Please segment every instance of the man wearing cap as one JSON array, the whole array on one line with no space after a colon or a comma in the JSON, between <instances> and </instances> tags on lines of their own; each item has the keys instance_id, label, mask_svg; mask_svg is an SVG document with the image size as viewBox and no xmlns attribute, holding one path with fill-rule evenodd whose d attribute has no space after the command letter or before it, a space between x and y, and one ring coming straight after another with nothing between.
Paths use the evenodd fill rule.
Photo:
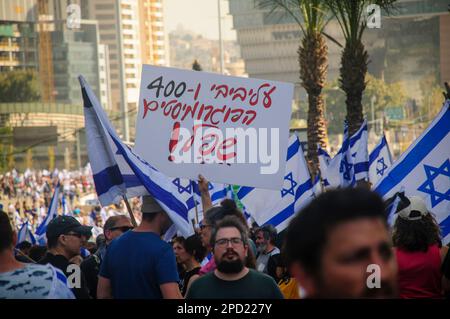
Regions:
<instances>
[{"instance_id":1,"label":"man wearing cap","mask_svg":"<svg viewBox=\"0 0 450 319\"><path fill-rule=\"evenodd\" d=\"M182 299L178 284L179 280L175 256L172 247L160 238L169 228L172 223L167 214L151 196L143 196L142 221L138 227L125 233L117 239L113 240L109 246L100 269L97 296L100 299L112 298L119 299Z\"/></svg>"},{"instance_id":2,"label":"man wearing cap","mask_svg":"<svg viewBox=\"0 0 450 319\"><path fill-rule=\"evenodd\" d=\"M80 250L83 244L91 235L91 227L81 225L73 216L58 216L48 223L46 235L47 239L48 252L44 258L39 261L39 264L49 264L63 271L70 281L73 275L80 274L79 281L75 277L74 283L80 286L71 288L77 299L89 299L89 292L84 275L79 267L78 270L74 269L74 264L69 262L70 259L80 254Z\"/></svg>"}]
</instances>

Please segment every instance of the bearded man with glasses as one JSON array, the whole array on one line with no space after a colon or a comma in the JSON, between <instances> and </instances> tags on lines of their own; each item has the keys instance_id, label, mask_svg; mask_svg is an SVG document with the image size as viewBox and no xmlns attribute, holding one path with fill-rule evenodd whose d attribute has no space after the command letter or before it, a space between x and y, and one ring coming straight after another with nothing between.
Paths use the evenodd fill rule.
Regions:
<instances>
[{"instance_id":1,"label":"bearded man with glasses","mask_svg":"<svg viewBox=\"0 0 450 319\"><path fill-rule=\"evenodd\" d=\"M227 216L221 220L213 230L211 236L211 245L213 248L214 259L217 266L215 270L201 277L192 283L186 297L188 299L283 299L283 296L274 280L269 276L252 269L245 267L245 264L248 253L249 243L248 235L245 227L237 217L233 216Z\"/></svg>"}]
</instances>

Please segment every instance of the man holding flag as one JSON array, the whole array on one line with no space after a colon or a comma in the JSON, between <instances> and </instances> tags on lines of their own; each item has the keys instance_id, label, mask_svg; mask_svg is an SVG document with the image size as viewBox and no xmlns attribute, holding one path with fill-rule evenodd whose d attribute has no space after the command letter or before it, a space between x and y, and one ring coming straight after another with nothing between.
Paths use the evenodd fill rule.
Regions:
<instances>
[{"instance_id":1,"label":"man holding flag","mask_svg":"<svg viewBox=\"0 0 450 319\"><path fill-rule=\"evenodd\" d=\"M179 280L175 256L171 245L160 239L161 235L165 233L172 224L167 214L159 204L150 196L144 196L142 208L142 223L135 229L127 232L110 244L107 251L100 269L97 296L100 300L113 298L118 299L182 299L178 284Z\"/></svg>"}]
</instances>

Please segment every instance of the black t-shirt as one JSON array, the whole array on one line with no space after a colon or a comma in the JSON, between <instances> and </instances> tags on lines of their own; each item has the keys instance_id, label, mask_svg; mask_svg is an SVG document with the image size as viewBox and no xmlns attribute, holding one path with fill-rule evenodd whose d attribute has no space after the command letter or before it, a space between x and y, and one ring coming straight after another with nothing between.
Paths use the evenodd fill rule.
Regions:
<instances>
[{"instance_id":1,"label":"black t-shirt","mask_svg":"<svg viewBox=\"0 0 450 319\"><path fill-rule=\"evenodd\" d=\"M189 282L192 276L196 275L198 274L201 267L197 267L189 271L186 271L183 276L179 284L180 290L183 296L186 294Z\"/></svg>"},{"instance_id":2,"label":"black t-shirt","mask_svg":"<svg viewBox=\"0 0 450 319\"><path fill-rule=\"evenodd\" d=\"M83 273L86 279L87 284L91 298L96 300L97 296L97 292L98 276L100 269L101 260L95 253L85 259L80 266Z\"/></svg>"},{"instance_id":3,"label":"black t-shirt","mask_svg":"<svg viewBox=\"0 0 450 319\"><path fill-rule=\"evenodd\" d=\"M250 268L248 274L239 280L231 281L227 281L220 279L212 272L205 275L193 282L185 299L283 299L283 296L278 286L270 276L260 273Z\"/></svg>"},{"instance_id":4,"label":"black t-shirt","mask_svg":"<svg viewBox=\"0 0 450 319\"><path fill-rule=\"evenodd\" d=\"M57 268L63 271L67 278L73 273L68 272L68 266L72 264L67 259L67 258L61 255L54 255L47 252L43 259L40 260L39 263L44 265L48 263ZM81 283L80 288L73 288L71 289L77 299L90 299L89 292L87 285L86 280L83 273L80 268L81 278Z\"/></svg>"}]
</instances>

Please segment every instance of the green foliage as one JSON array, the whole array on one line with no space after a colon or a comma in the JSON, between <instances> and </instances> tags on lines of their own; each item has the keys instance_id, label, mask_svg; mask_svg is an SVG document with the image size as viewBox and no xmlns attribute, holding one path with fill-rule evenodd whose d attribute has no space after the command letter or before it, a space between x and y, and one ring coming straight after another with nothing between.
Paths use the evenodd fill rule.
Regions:
<instances>
[{"instance_id":1,"label":"green foliage","mask_svg":"<svg viewBox=\"0 0 450 319\"><path fill-rule=\"evenodd\" d=\"M0 103L21 102L34 102L39 101L40 97L39 88L39 84L37 79L36 72L31 70L12 70L14 71L0 72Z\"/></svg>"},{"instance_id":2,"label":"green foliage","mask_svg":"<svg viewBox=\"0 0 450 319\"><path fill-rule=\"evenodd\" d=\"M263 9L270 9L271 13L280 10L294 19L304 34L312 34L316 32L322 32L327 24L327 10L325 5L326 1L322 0L256 0L255 2L257 7Z\"/></svg>"},{"instance_id":3,"label":"green foliage","mask_svg":"<svg viewBox=\"0 0 450 319\"><path fill-rule=\"evenodd\" d=\"M344 35L344 37L347 43L357 43L361 41L366 25L366 9L368 5L373 4L379 5L382 10L389 14L395 9L394 3L395 5L396 0L350 0L346 1L340 0L327 0L325 3L327 8L337 20Z\"/></svg>"},{"instance_id":4,"label":"green foliage","mask_svg":"<svg viewBox=\"0 0 450 319\"><path fill-rule=\"evenodd\" d=\"M374 95L375 99L374 108L375 112L384 111L385 107L400 106L406 105L407 97L406 92L402 84L403 83L396 83L388 84L381 80L367 73L366 80L367 84L363 96L362 101L366 118L371 119L371 100ZM326 117L328 124L328 134L343 134L344 120L346 115L345 94L338 86L338 80L336 79L325 86L323 91L325 96L326 106Z\"/></svg>"}]
</instances>

